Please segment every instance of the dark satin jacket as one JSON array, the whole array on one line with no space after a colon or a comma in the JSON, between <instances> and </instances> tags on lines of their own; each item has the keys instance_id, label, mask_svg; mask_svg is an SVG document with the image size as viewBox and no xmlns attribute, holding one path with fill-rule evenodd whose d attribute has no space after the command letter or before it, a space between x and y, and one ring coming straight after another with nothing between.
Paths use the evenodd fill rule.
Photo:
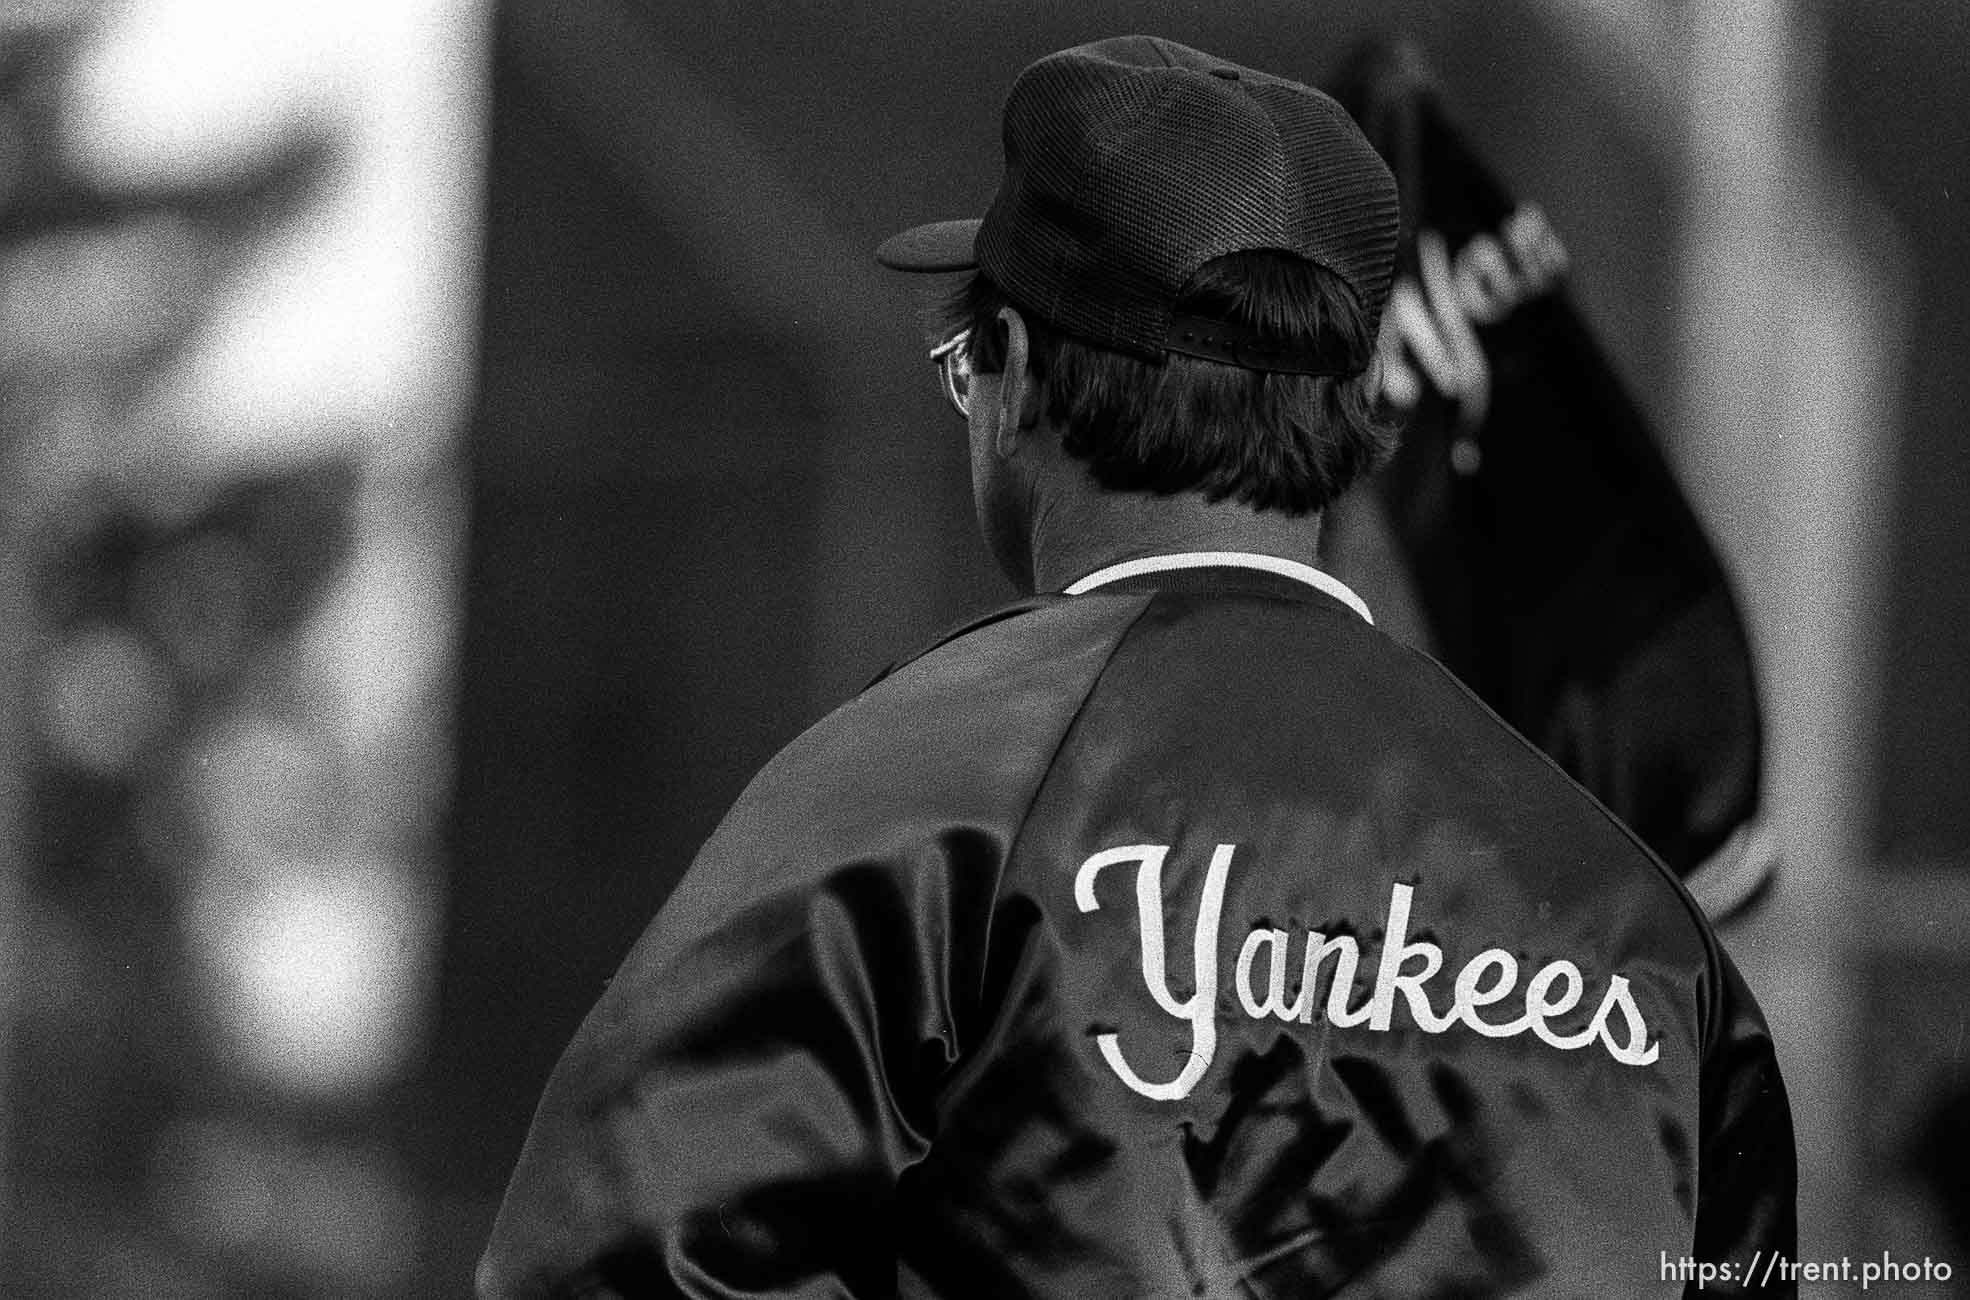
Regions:
<instances>
[{"instance_id":1,"label":"dark satin jacket","mask_svg":"<svg viewBox=\"0 0 1970 1300\"><path fill-rule=\"evenodd\" d=\"M1082 596L1033 598L976 623L899 668L789 745L741 797L583 1025L549 1082L478 1275L485 1296L1403 1297L1696 1295L1685 1259L1744 1270L1795 1245L1793 1134L1761 1013L1689 895L1632 835L1435 663L1388 640L1339 600L1288 577L1219 567L1131 578ZM1737 1294L1712 1276L1703 1295Z\"/></svg>"}]
</instances>

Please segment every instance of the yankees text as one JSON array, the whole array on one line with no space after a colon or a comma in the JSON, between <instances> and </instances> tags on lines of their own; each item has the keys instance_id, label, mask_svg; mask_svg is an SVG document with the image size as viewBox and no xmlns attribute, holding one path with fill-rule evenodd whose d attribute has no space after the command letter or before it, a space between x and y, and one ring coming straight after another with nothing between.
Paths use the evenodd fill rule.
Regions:
<instances>
[{"instance_id":1,"label":"yankees text","mask_svg":"<svg viewBox=\"0 0 1970 1300\"><path fill-rule=\"evenodd\" d=\"M1518 960L1504 948L1488 948L1469 959L1452 982L1447 1010L1439 1011L1426 986L1443 969L1443 950L1434 943L1408 938L1414 888L1393 883L1372 988L1363 1002L1349 1006L1362 953L1354 936L1307 931L1301 940L1294 993L1287 996L1294 936L1282 929L1254 926L1243 940L1231 974L1239 1002L1247 1016L1310 1024L1318 1009L1336 1027L1390 1031L1399 997L1415 1027L1435 1035L1459 1028L1493 1039L1531 1033L1554 1049L1575 1050L1598 1041L1616 1061L1633 1066L1651 1065L1660 1055L1625 977L1613 973L1595 1013L1582 1028L1562 1033L1553 1024L1580 1004L1586 983L1579 965L1567 960L1552 961L1534 972L1513 1004L1523 1011L1506 1020L1489 1011L1518 991ZM1174 996L1168 979L1162 874L1168 845L1129 845L1096 852L1080 864L1073 886L1082 913L1099 910L1095 882L1105 867L1133 862L1142 974L1149 993L1161 1010L1190 1026L1190 1058L1175 1079L1159 1083L1145 1080L1128 1064L1116 1033L1098 1034L1096 1042L1106 1062L1129 1088L1154 1100L1185 1098L1209 1067L1216 1047L1221 915L1235 845L1219 844L1207 868L1192 938L1193 991L1187 999ZM1325 1003L1317 998L1317 977L1332 958Z\"/></svg>"}]
</instances>

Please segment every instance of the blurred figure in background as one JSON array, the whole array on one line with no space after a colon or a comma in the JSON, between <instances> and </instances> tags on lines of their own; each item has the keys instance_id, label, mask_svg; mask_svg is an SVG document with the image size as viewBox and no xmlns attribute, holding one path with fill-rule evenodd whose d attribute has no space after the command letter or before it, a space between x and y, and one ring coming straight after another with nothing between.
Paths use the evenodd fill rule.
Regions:
<instances>
[{"instance_id":1,"label":"blurred figure in background","mask_svg":"<svg viewBox=\"0 0 1970 1300\"><path fill-rule=\"evenodd\" d=\"M1464 139L1415 47L1375 40L1346 60L1332 87L1397 174L1406 209L1398 275L1381 344L1383 394L1404 430L1394 462L1327 522L1321 552L1336 573L1372 593L1394 635L1431 653L1628 824L1685 882L1715 921L1742 917L1770 891L1778 866L1770 832L1758 819L1764 783L1762 704L1746 627L1723 564L1642 412L1565 290L1568 252L1538 205L1517 200Z\"/></svg>"},{"instance_id":2,"label":"blurred figure in background","mask_svg":"<svg viewBox=\"0 0 1970 1300\"><path fill-rule=\"evenodd\" d=\"M426 1030L441 900L435 837L447 790L460 513L458 434L470 370L481 10L471 0L264 8L207 0L118 5L62 0L6 6L0 17L0 566L0 958L6 1053L0 1288L11 1296L192 1297L404 1294L423 1248L422 1203L390 1120Z\"/></svg>"},{"instance_id":3,"label":"blurred figure in background","mask_svg":"<svg viewBox=\"0 0 1970 1300\"><path fill-rule=\"evenodd\" d=\"M1006 177L986 218L913 229L883 247L887 264L918 273L974 272L936 359L947 397L968 423L976 517L991 553L1029 599L969 624L903 664L781 753L742 796L592 1012L551 1078L478 1275L484 1296L829 1293L1319 1295L1362 1284L1415 1294L1679 1294L1697 1278L1660 1260L1732 1265L1795 1249L1793 1131L1759 1009L1692 901L1626 830L1438 668L1376 633L1358 596L1313 566L1320 513L1390 449L1373 409L1375 328L1394 278L1395 180L1343 109L1320 92L1149 37L1068 49L1028 67L1005 102Z\"/></svg>"}]
</instances>

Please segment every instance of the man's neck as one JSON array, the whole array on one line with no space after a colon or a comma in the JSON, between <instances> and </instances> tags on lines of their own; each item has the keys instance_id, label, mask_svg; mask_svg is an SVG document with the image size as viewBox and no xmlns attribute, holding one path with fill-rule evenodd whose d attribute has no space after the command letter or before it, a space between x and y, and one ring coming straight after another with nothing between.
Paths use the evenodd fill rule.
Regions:
<instances>
[{"instance_id":1,"label":"man's neck","mask_svg":"<svg viewBox=\"0 0 1970 1300\"><path fill-rule=\"evenodd\" d=\"M1057 592L1085 575L1120 562L1155 555L1202 552L1243 552L1315 564L1319 527L1318 514L1290 517L1275 511L1261 512L1229 500L1212 503L1196 492L1170 495L1088 491L1054 494L1039 508L1030 533L1036 591Z\"/></svg>"}]
</instances>

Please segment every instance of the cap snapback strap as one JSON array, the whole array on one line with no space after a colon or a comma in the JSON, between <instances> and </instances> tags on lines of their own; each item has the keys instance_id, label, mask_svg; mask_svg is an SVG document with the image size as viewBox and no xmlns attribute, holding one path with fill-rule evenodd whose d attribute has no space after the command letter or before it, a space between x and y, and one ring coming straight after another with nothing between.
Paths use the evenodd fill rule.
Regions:
<instances>
[{"instance_id":1,"label":"cap snapback strap","mask_svg":"<svg viewBox=\"0 0 1970 1300\"><path fill-rule=\"evenodd\" d=\"M1361 373L1368 367L1369 357L1323 358L1266 343L1252 332L1219 320L1183 315L1173 315L1163 346L1164 350L1253 370L1314 376L1349 376Z\"/></svg>"}]
</instances>

